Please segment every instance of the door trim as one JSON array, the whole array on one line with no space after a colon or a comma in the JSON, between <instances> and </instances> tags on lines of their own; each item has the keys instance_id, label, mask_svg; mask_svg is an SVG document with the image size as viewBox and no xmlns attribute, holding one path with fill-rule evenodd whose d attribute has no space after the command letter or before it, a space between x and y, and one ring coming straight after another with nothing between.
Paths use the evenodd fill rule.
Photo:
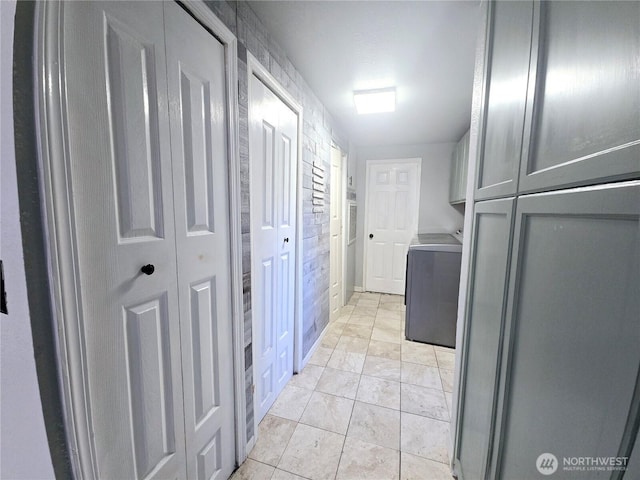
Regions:
<instances>
[{"instance_id":1,"label":"door trim","mask_svg":"<svg viewBox=\"0 0 640 480\"><path fill-rule=\"evenodd\" d=\"M294 300L294 340L293 373L300 372L306 363L303 354L302 307L302 280L303 276L302 263L303 248L302 227L303 220L302 215L303 210L302 201L302 175L303 115L303 107L296 100L255 57L247 50L247 88L250 88L251 77L255 76L289 107L297 116L297 160L296 215L295 287ZM254 439L257 439L258 431L257 415L254 415ZM253 366L254 380L256 377L255 360ZM254 413L256 410L256 400L254 396ZM252 338L252 346L255 339ZM254 320L252 315L252 325Z\"/></svg>"},{"instance_id":2,"label":"door trim","mask_svg":"<svg viewBox=\"0 0 640 480\"><path fill-rule=\"evenodd\" d=\"M41 2L36 5L36 21L34 49L35 87L34 94L38 156L39 192L43 208L44 246L50 283L49 290L57 351L58 381L61 386L67 449L75 478L98 478L98 472L91 432L89 399L86 393L87 376L81 339L83 334L79 273L79 259L74 237L74 216L67 144L69 132L66 116L65 77L62 69L64 54L62 38L62 17L64 2ZM233 349L235 432L235 458L239 465L246 457L246 414L245 410L242 287L240 227L240 170L238 156L237 37L200 1L183 2L184 8L225 46L226 99L229 115L227 136L228 148L230 254L231 262L231 302Z\"/></svg>"},{"instance_id":3,"label":"door trim","mask_svg":"<svg viewBox=\"0 0 640 480\"><path fill-rule=\"evenodd\" d=\"M369 189L368 182L371 166L376 165L380 165L394 163L400 163L413 164L417 165L418 173L417 195L416 198L418 205L416 212L416 235L418 230L421 180L421 169L422 157L414 157L410 158L386 159L366 160L366 169L364 183L365 192L364 215L363 254L363 292L369 291L367 287L367 266L368 244L367 240L368 236L369 226L368 207L369 209Z\"/></svg>"}]
</instances>

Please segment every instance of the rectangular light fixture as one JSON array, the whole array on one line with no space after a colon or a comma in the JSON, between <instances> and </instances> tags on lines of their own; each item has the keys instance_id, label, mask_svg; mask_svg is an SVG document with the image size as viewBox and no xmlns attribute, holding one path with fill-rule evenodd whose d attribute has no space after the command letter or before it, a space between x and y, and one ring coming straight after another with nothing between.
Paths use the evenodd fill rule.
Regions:
<instances>
[{"instance_id":1,"label":"rectangular light fixture","mask_svg":"<svg viewBox=\"0 0 640 480\"><path fill-rule=\"evenodd\" d=\"M396 103L396 91L395 87L371 90L354 91L354 98L356 109L358 114L365 114L389 112L395 111Z\"/></svg>"}]
</instances>

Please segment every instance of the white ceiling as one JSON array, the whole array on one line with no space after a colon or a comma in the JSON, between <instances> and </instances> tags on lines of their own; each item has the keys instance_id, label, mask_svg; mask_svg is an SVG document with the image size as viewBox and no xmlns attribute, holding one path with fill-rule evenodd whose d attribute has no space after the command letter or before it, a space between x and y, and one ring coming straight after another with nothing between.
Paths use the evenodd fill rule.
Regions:
<instances>
[{"instance_id":1,"label":"white ceiling","mask_svg":"<svg viewBox=\"0 0 640 480\"><path fill-rule=\"evenodd\" d=\"M269 1L250 1L252 8L316 94L357 146L395 145L457 141L469 127L476 37L479 23L479 1ZM397 86L397 112L366 115L356 115L352 94L354 90Z\"/></svg>"}]
</instances>

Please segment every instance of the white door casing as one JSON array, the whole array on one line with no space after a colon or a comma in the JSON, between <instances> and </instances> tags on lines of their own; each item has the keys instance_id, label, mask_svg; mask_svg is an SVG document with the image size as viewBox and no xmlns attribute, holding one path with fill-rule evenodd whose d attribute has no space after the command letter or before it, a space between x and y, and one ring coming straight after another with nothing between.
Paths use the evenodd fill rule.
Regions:
<instances>
[{"instance_id":1,"label":"white door casing","mask_svg":"<svg viewBox=\"0 0 640 480\"><path fill-rule=\"evenodd\" d=\"M298 117L263 81L251 73L249 80L250 166L251 251L252 265L251 281L252 301L253 351L256 423L261 420L293 373L297 254L297 175L298 153Z\"/></svg>"},{"instance_id":2,"label":"white door casing","mask_svg":"<svg viewBox=\"0 0 640 480\"><path fill-rule=\"evenodd\" d=\"M331 150L330 217L330 317L332 321L337 318L340 308L344 305L343 290L343 227L344 205L343 176L342 153L337 147L332 146Z\"/></svg>"},{"instance_id":3,"label":"white door casing","mask_svg":"<svg viewBox=\"0 0 640 480\"><path fill-rule=\"evenodd\" d=\"M404 294L406 265L406 256L411 239L417 234L420 182L421 158L410 159L376 160L367 161L366 172L364 262L365 270L365 290L393 294Z\"/></svg>"},{"instance_id":4,"label":"white door casing","mask_svg":"<svg viewBox=\"0 0 640 480\"><path fill-rule=\"evenodd\" d=\"M229 44L223 46L174 3L139 3L109 2L74 2L41 7L38 60L43 69L39 89L41 152L53 302L57 309L61 370L65 371L69 437L75 470L82 478L193 478L227 478L235 465L234 396L232 384L230 262L228 184L231 129L229 91L225 68ZM185 82L176 84L166 66L178 77L177 63L199 64L186 49L165 40L165 25L168 37L186 30L216 51L200 81L210 85L210 97L200 102L201 113L183 110ZM220 171L197 184L189 179L186 157L201 168ZM199 151L180 152L180 147L203 145L204 136L217 140ZM194 234L214 242L217 261L210 262L211 247L190 237ZM207 202L210 192L219 190L222 197ZM153 265L148 275L141 272L142 265ZM191 140L176 144L187 132ZM207 106L214 113L206 124ZM201 201L208 209L203 218Z\"/></svg>"}]
</instances>

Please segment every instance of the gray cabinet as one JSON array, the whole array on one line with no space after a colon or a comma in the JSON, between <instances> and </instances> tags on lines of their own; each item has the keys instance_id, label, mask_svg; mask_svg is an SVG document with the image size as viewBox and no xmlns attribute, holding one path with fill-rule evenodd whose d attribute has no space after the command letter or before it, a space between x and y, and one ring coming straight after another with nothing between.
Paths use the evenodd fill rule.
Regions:
<instances>
[{"instance_id":1,"label":"gray cabinet","mask_svg":"<svg viewBox=\"0 0 640 480\"><path fill-rule=\"evenodd\" d=\"M456 145L453 152L451 162L450 184L449 195L449 202L453 204L465 202L466 198L467 173L468 167L469 143L469 130Z\"/></svg>"},{"instance_id":2,"label":"gray cabinet","mask_svg":"<svg viewBox=\"0 0 640 480\"><path fill-rule=\"evenodd\" d=\"M640 57L640 2L567 2L556 1L536 3L535 26L527 116L527 125L520 174L519 192L536 191L636 177L640 171L640 70L638 64Z\"/></svg>"},{"instance_id":3,"label":"gray cabinet","mask_svg":"<svg viewBox=\"0 0 640 480\"><path fill-rule=\"evenodd\" d=\"M476 179L475 200L513 195L517 190L518 168L520 161L527 94L527 87L530 57L533 10L533 1L499 1L489 3L490 12L488 30L488 40L484 89L484 107L481 117L482 132Z\"/></svg>"},{"instance_id":4,"label":"gray cabinet","mask_svg":"<svg viewBox=\"0 0 640 480\"><path fill-rule=\"evenodd\" d=\"M467 299L470 313L465 326L465 338L462 361L466 372L461 389L461 400L458 425L461 429L457 455L461 460L461 472L464 478L479 479L484 477L492 439L490 434L495 417L495 401L497 393L497 373L500 363L500 341L503 328L506 303L504 293L507 289L509 250L511 235L514 198L480 202L475 205L473 234L471 248L473 261L470 274L471 296Z\"/></svg>"},{"instance_id":5,"label":"gray cabinet","mask_svg":"<svg viewBox=\"0 0 640 480\"><path fill-rule=\"evenodd\" d=\"M461 370L453 462L461 480L542 479L536 463L540 455L547 452L557 456L559 471L552 477L572 480L636 478L640 463L640 442L636 442L640 421L640 72L640 2L497 2L488 4L485 73L477 167L473 174L476 181L468 281L461 352ZM629 457L629 471L563 470L563 458Z\"/></svg>"},{"instance_id":6,"label":"gray cabinet","mask_svg":"<svg viewBox=\"0 0 640 480\"><path fill-rule=\"evenodd\" d=\"M551 452L559 459L584 456L603 457L629 456L633 438L625 437L626 430L633 431L634 409L640 400L637 383L640 361L640 181L605 186L521 196L517 202L507 314L499 405L500 421L496 427L496 448L494 452L495 478L508 479L539 478L535 460L541 453ZM562 471L560 477L566 479L601 478L602 472Z\"/></svg>"}]
</instances>

